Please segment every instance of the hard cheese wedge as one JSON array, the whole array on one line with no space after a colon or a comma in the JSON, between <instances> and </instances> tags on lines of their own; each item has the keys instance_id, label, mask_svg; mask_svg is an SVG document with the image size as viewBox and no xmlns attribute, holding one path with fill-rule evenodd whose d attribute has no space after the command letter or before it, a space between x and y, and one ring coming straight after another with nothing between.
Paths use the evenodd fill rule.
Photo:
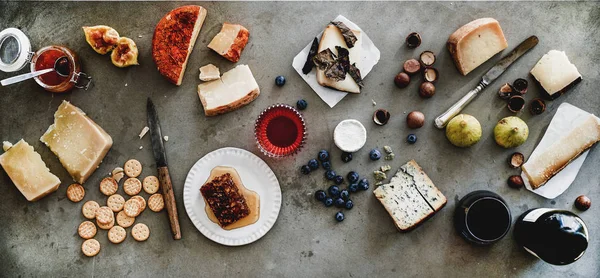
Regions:
<instances>
[{"instance_id":1,"label":"hard cheese wedge","mask_svg":"<svg viewBox=\"0 0 600 278\"><path fill-rule=\"evenodd\" d=\"M35 201L58 189L61 182L58 177L51 173L42 160L40 155L36 152L33 147L23 140L21 140L12 147L8 142L5 142L5 152L0 157L0 164L19 190L28 201Z\"/></svg>"},{"instance_id":2,"label":"hard cheese wedge","mask_svg":"<svg viewBox=\"0 0 600 278\"><path fill-rule=\"evenodd\" d=\"M212 64L209 64L204 66L200 67L200 72L199 79L203 81L209 81L216 80L220 78L220 73L218 68Z\"/></svg>"},{"instance_id":3,"label":"hard cheese wedge","mask_svg":"<svg viewBox=\"0 0 600 278\"><path fill-rule=\"evenodd\" d=\"M447 42L447 47L453 57L456 67L462 75L466 75L496 54L503 50L508 46L502 30L498 21L492 18L482 18L473 21L461 27L450 36Z\"/></svg>"},{"instance_id":4,"label":"hard cheese wedge","mask_svg":"<svg viewBox=\"0 0 600 278\"><path fill-rule=\"evenodd\" d=\"M551 50L541 58L530 72L539 83L550 98L555 99L576 84L582 80L582 78L576 67L570 62L564 51Z\"/></svg>"},{"instance_id":5,"label":"hard cheese wedge","mask_svg":"<svg viewBox=\"0 0 600 278\"><path fill-rule=\"evenodd\" d=\"M225 58L235 63L235 62L239 61L241 54L247 43L249 38L249 32L246 28L241 25L237 24L224 23L221 30L211 41L208 46L208 47L212 49Z\"/></svg>"},{"instance_id":6,"label":"hard cheese wedge","mask_svg":"<svg viewBox=\"0 0 600 278\"><path fill-rule=\"evenodd\" d=\"M48 146L51 150L59 159L63 166L77 183L84 183L100 164L110 148L113 142L111 137L98 125L94 122L81 110L68 102L64 101L59 107L55 114L55 121L40 139L44 143Z\"/></svg>"},{"instance_id":7,"label":"hard cheese wedge","mask_svg":"<svg viewBox=\"0 0 600 278\"><path fill-rule=\"evenodd\" d=\"M356 63L357 68L361 61L361 49L362 47L361 32L356 30L351 30L357 38L357 40L352 48L348 48L341 32L336 26L330 24L324 31L319 44L318 53L328 48L337 56L337 51L336 46L340 46L349 50L349 56L350 64ZM341 81L337 81L327 78L324 70L317 69L316 77L317 81L320 85L332 88L341 91L352 93L360 93L360 87L347 72L345 79Z\"/></svg>"},{"instance_id":8,"label":"hard cheese wedge","mask_svg":"<svg viewBox=\"0 0 600 278\"><path fill-rule=\"evenodd\" d=\"M251 102L260 94L260 90L248 65L238 65L238 66L222 75L220 79L200 84L198 87L198 94L205 111L205 116L213 116L229 112L237 109Z\"/></svg>"}]
</instances>

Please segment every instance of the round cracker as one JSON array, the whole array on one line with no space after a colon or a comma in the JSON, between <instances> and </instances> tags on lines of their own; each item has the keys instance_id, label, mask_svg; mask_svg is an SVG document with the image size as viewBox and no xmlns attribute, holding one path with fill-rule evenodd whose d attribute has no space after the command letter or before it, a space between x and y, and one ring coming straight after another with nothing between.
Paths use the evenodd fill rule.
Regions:
<instances>
[{"instance_id":1,"label":"round cracker","mask_svg":"<svg viewBox=\"0 0 600 278\"><path fill-rule=\"evenodd\" d=\"M126 215L130 217L135 217L139 215L140 211L140 202L132 198L131 198L125 202L123 210Z\"/></svg>"},{"instance_id":2,"label":"round cracker","mask_svg":"<svg viewBox=\"0 0 600 278\"><path fill-rule=\"evenodd\" d=\"M130 159L125 163L124 167L124 171L127 176L131 178L133 178L137 177L141 174L142 170L142 166L140 162L139 161L134 159Z\"/></svg>"},{"instance_id":3,"label":"round cracker","mask_svg":"<svg viewBox=\"0 0 600 278\"><path fill-rule=\"evenodd\" d=\"M92 238L96 235L97 231L96 227L94 223L90 221L84 221L79 225L78 229L78 233L80 237L84 239L88 239Z\"/></svg>"},{"instance_id":4,"label":"round cracker","mask_svg":"<svg viewBox=\"0 0 600 278\"><path fill-rule=\"evenodd\" d=\"M125 202L125 200L122 196L118 194L116 194L109 196L109 198L107 200L107 206L114 212L118 212L122 210Z\"/></svg>"},{"instance_id":5,"label":"round cracker","mask_svg":"<svg viewBox=\"0 0 600 278\"><path fill-rule=\"evenodd\" d=\"M75 183L69 186L66 193L69 200L73 202L77 202L82 201L85 195L85 190L83 186L79 184Z\"/></svg>"},{"instance_id":6,"label":"round cracker","mask_svg":"<svg viewBox=\"0 0 600 278\"><path fill-rule=\"evenodd\" d=\"M110 208L106 206L103 206L96 210L96 219L99 223L103 224L107 224L111 222L111 220L114 220L114 216L113 212Z\"/></svg>"},{"instance_id":7,"label":"round cracker","mask_svg":"<svg viewBox=\"0 0 600 278\"><path fill-rule=\"evenodd\" d=\"M139 179L135 178L129 178L124 182L123 186L124 192L129 195L132 196L139 194L142 188L142 184Z\"/></svg>"},{"instance_id":8,"label":"round cracker","mask_svg":"<svg viewBox=\"0 0 600 278\"><path fill-rule=\"evenodd\" d=\"M148 198L148 205L149 209L155 212L157 212L161 211L164 207L164 200L162 194L154 194Z\"/></svg>"},{"instance_id":9,"label":"round cracker","mask_svg":"<svg viewBox=\"0 0 600 278\"><path fill-rule=\"evenodd\" d=\"M98 254L100 250L100 243L95 239L87 239L87 240L83 242L81 249L85 256L92 257Z\"/></svg>"},{"instance_id":10,"label":"round cracker","mask_svg":"<svg viewBox=\"0 0 600 278\"><path fill-rule=\"evenodd\" d=\"M140 205L140 209L139 214L141 214L145 209L147 204L145 199L141 196L139 195L137 195L130 198L133 199L139 202Z\"/></svg>"},{"instance_id":11,"label":"round cracker","mask_svg":"<svg viewBox=\"0 0 600 278\"><path fill-rule=\"evenodd\" d=\"M87 201L82 207L82 213L86 219L95 219L96 215L96 212L100 207L98 203L94 201Z\"/></svg>"},{"instance_id":12,"label":"round cracker","mask_svg":"<svg viewBox=\"0 0 600 278\"><path fill-rule=\"evenodd\" d=\"M142 223L138 223L131 229L132 237L137 241L143 241L147 240L150 234L149 228L144 224Z\"/></svg>"},{"instance_id":13,"label":"round cracker","mask_svg":"<svg viewBox=\"0 0 600 278\"><path fill-rule=\"evenodd\" d=\"M117 215L116 220L118 225L124 228L127 228L131 226L135 221L135 217L131 217L126 215L124 211L120 211Z\"/></svg>"},{"instance_id":14,"label":"round cracker","mask_svg":"<svg viewBox=\"0 0 600 278\"><path fill-rule=\"evenodd\" d=\"M155 176L148 176L144 178L143 183L143 188L145 192L149 194L153 194L157 192L159 188L159 181L157 177Z\"/></svg>"},{"instance_id":15,"label":"round cracker","mask_svg":"<svg viewBox=\"0 0 600 278\"><path fill-rule=\"evenodd\" d=\"M109 196L110 196L116 193L118 189L118 184L116 180L111 177L105 177L100 183L100 190L104 195Z\"/></svg>"},{"instance_id":16,"label":"round cracker","mask_svg":"<svg viewBox=\"0 0 600 278\"><path fill-rule=\"evenodd\" d=\"M120 243L124 241L126 237L126 232L124 228L119 226L114 226L107 232L109 241L116 244Z\"/></svg>"},{"instance_id":17,"label":"round cracker","mask_svg":"<svg viewBox=\"0 0 600 278\"><path fill-rule=\"evenodd\" d=\"M113 217L111 221L112 222L110 222L106 224L99 223L97 219L96 218L96 223L100 229L107 230L111 229L114 225L115 224L114 217Z\"/></svg>"}]
</instances>

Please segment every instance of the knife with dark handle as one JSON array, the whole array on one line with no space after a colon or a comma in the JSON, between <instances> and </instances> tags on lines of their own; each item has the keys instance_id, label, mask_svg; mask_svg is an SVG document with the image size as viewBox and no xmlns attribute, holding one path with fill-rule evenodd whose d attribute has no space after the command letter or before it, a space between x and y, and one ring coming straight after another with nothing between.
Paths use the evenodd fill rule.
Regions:
<instances>
[{"instance_id":1,"label":"knife with dark handle","mask_svg":"<svg viewBox=\"0 0 600 278\"><path fill-rule=\"evenodd\" d=\"M176 203L170 176L169 173L165 149L159 119L154 105L150 98L147 99L147 119L150 130L150 135L154 157L156 161L159 177L160 186L162 189L163 196L170 223L170 226L173 234L173 238L177 240L181 238L181 234Z\"/></svg>"},{"instance_id":2,"label":"knife with dark handle","mask_svg":"<svg viewBox=\"0 0 600 278\"><path fill-rule=\"evenodd\" d=\"M482 91L502 74L515 61L533 47L538 44L539 40L536 36L531 36L520 44L507 55L503 58L484 75L476 88L470 91L462 98L434 120L435 126L440 129L444 128L451 119L458 114L464 108Z\"/></svg>"}]
</instances>

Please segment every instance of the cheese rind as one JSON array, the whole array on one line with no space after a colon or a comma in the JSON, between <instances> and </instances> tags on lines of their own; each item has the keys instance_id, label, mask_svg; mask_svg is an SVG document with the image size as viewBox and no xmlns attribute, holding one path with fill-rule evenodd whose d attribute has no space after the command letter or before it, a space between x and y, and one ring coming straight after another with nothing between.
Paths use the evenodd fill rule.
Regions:
<instances>
[{"instance_id":1,"label":"cheese rind","mask_svg":"<svg viewBox=\"0 0 600 278\"><path fill-rule=\"evenodd\" d=\"M58 177L51 173L37 152L27 143L22 139L3 153L0 157L0 164L5 171L19 190L28 201L35 201L58 189L61 183Z\"/></svg>"},{"instance_id":2,"label":"cheese rind","mask_svg":"<svg viewBox=\"0 0 600 278\"><path fill-rule=\"evenodd\" d=\"M260 90L248 65L238 65L238 66L222 75L220 79L200 84L198 87L198 94L205 111L205 116L213 116L229 112L237 109L251 102L260 94Z\"/></svg>"},{"instance_id":3,"label":"cheese rind","mask_svg":"<svg viewBox=\"0 0 600 278\"><path fill-rule=\"evenodd\" d=\"M574 64L570 62L565 52L556 50L551 50L542 57L530 72L534 78L538 81L547 94L552 98L557 97L581 80L581 76Z\"/></svg>"},{"instance_id":4,"label":"cheese rind","mask_svg":"<svg viewBox=\"0 0 600 278\"><path fill-rule=\"evenodd\" d=\"M96 169L111 147L113 142L111 137L98 125L88 117L84 112L67 101L63 101L56 111L54 124L51 125L46 132L40 139L59 159L62 165L76 182L83 184Z\"/></svg>"},{"instance_id":5,"label":"cheese rind","mask_svg":"<svg viewBox=\"0 0 600 278\"><path fill-rule=\"evenodd\" d=\"M330 23L324 31L319 44L318 53L328 48L336 55L338 55L336 46L340 46L348 49L350 64L356 63L358 68L361 63L361 57L362 41L361 32L357 30L351 30L357 38L357 40L352 48L348 48L340 30ZM352 93L360 93L360 87L347 72L345 79L341 81L336 81L325 76L325 71L317 68L316 78L318 83L322 86L324 86L341 91Z\"/></svg>"},{"instance_id":6,"label":"cheese rind","mask_svg":"<svg viewBox=\"0 0 600 278\"><path fill-rule=\"evenodd\" d=\"M208 46L220 55L234 63L240 60L241 54L247 43L249 38L249 31L243 26L238 24L224 23L221 30L211 41Z\"/></svg>"},{"instance_id":7,"label":"cheese rind","mask_svg":"<svg viewBox=\"0 0 600 278\"><path fill-rule=\"evenodd\" d=\"M482 18L473 21L463 26L451 34L447 42L447 47L453 58L457 68L462 75L466 75L473 70L507 47L508 46L502 30L498 21L492 18Z\"/></svg>"}]
</instances>

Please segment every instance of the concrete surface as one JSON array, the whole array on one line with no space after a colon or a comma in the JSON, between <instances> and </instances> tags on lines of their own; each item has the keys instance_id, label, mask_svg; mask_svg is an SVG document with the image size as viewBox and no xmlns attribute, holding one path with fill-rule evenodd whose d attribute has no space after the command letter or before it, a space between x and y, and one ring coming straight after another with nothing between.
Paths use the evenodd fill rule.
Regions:
<instances>
[{"instance_id":1,"label":"concrete surface","mask_svg":"<svg viewBox=\"0 0 600 278\"><path fill-rule=\"evenodd\" d=\"M0 28L18 27L28 34L35 48L62 43L79 53L85 72L92 75L96 86L87 92L78 90L68 94L49 94L32 81L0 89L0 139L14 142L22 138L31 143L63 183L58 191L35 203L28 203L13 185L4 171L0 171L0 276L143 277L185 276L206 277L386 277L409 276L432 277L598 277L600 270L600 171L599 148L593 148L573 185L555 200L546 200L523 189L515 191L504 184L508 176L519 172L508 167L505 161L514 150L529 156L559 105L566 101L594 113L599 113L600 7L597 2L570 3L506 2L366 2L283 2L201 3L209 13L192 55L181 87L173 86L159 75L151 59L151 38L156 23L165 13L184 3L21 3L1 1L0 6ZM156 102L164 133L171 138L166 144L184 238L178 242L171 239L166 213L145 212L137 221L147 223L151 230L150 240L139 244L130 237L117 246L108 242L105 230L97 233L102 249L99 255L89 259L80 252L82 239L77 236L77 227L82 220L81 203L72 203L64 197L70 178L55 156L38 139L52 122L53 114L62 100L72 101L113 136L115 144L88 183L85 200L105 200L97 184L110 170L131 158L139 159L145 167L142 176L156 174L148 136L141 140L136 136L146 123L146 97ZM280 180L284 200L277 223L264 238L247 246L232 248L213 243L197 231L188 218L182 202L182 187L188 170L199 158L215 149L232 145L260 154L253 140L253 122L260 111L272 103L294 103L302 97L310 103L304 114L309 128L308 144L298 156L277 160L264 158ZM487 189L501 194L508 202L515 218L529 208L544 207L574 210L573 203L577 195L586 194L595 202L590 211L578 212L589 226L591 235L588 251L577 263L561 267L549 265L520 250L511 234L491 247L473 247L461 239L452 228L452 213L459 198L476 189ZM448 198L447 207L419 228L405 235L397 232L385 211L370 192L353 195L355 206L338 225L334 220L335 208L327 208L315 202L310 193L328 186L320 171L309 176L301 176L298 168L324 148L332 151L334 169L343 174L355 169L365 176L384 163L367 160L370 148L392 145L397 158L389 163L396 169L410 159L416 159ZM454 148L432 124L432 119L478 83L480 77L499 57L487 63L465 77L458 74L444 45L448 35L460 26L481 16L499 19L511 49L528 36L537 35L541 42L463 111L478 118L483 127L483 140L470 149ZM349 95L333 109L328 108L291 67L292 58L332 19L341 13L364 29L381 51L381 60L365 80L366 87L360 95ZM551 49L563 49L585 77L582 83L559 99L548 103L547 113L533 117L527 112L520 113L530 127L530 140L515 150L502 149L493 142L492 130L496 121L510 113L495 93L501 84L523 76L533 82L528 72L542 55ZM249 64L260 86L262 95L247 107L226 115L206 118L196 93L198 67L212 62L224 72L235 66L205 47L224 21L242 23L252 35L239 63ZM108 56L99 56L86 43L80 26L106 23L137 42L140 52L140 66L123 69L114 68ZM440 76L435 97L424 101L416 94L419 81L400 91L391 82L402 62L427 49L437 52ZM343 164L331 138L334 125L346 118L358 119L368 128L368 142L351 163ZM418 130L408 130L404 123L405 113L419 109L428 117L426 126ZM393 116L385 127L374 126L370 118L375 108L387 108ZM423 44L414 51L402 46L405 35L416 30L423 36ZM273 84L276 75L285 75L288 83L281 89ZM405 144L405 137L412 132L419 136L416 145ZM533 85L525 98L538 97L539 89ZM0 73L0 79L14 74Z\"/></svg>"}]
</instances>

